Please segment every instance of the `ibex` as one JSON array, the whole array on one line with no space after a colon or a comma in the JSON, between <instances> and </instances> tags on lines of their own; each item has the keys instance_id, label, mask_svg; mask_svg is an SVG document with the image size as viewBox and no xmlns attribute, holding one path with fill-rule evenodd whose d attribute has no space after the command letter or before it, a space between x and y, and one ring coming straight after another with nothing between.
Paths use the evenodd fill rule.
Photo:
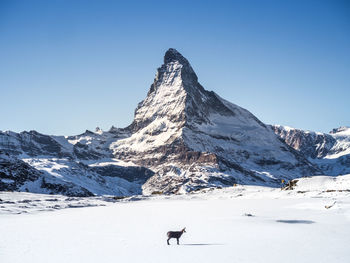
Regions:
<instances>
[{"instance_id":1,"label":"ibex","mask_svg":"<svg viewBox=\"0 0 350 263\"><path fill-rule=\"evenodd\" d=\"M176 238L177 240L177 245L179 245L179 240L183 233L186 233L186 228L184 228L180 231L169 231L167 234L168 238L167 240L167 244L170 245L169 242L170 239L172 238Z\"/></svg>"}]
</instances>

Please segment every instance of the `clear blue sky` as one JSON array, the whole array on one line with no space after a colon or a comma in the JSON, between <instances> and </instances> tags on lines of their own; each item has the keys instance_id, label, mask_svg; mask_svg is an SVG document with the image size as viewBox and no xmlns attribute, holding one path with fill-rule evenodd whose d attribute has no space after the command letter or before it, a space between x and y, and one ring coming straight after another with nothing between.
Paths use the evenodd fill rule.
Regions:
<instances>
[{"instance_id":1,"label":"clear blue sky","mask_svg":"<svg viewBox=\"0 0 350 263\"><path fill-rule=\"evenodd\" d=\"M45 134L68 135L78 134L88 129L93 130L97 126L108 130L111 126L124 127L131 123L135 107L145 96L153 80L156 70L162 63L164 52L170 47L175 48L188 58L204 87L217 93L224 98L249 110L265 123L287 125L298 128L327 132L333 128L350 124L350 1L187 1L41 1L0 0L0 130L20 131L34 129Z\"/></svg>"}]
</instances>

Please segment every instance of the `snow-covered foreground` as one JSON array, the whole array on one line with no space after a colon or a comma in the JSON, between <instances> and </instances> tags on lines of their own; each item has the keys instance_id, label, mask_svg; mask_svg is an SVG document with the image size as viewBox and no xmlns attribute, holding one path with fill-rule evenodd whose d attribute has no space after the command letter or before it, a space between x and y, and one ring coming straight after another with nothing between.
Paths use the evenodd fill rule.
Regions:
<instances>
[{"instance_id":1,"label":"snow-covered foreground","mask_svg":"<svg viewBox=\"0 0 350 263\"><path fill-rule=\"evenodd\" d=\"M299 186L293 191L283 191L269 188L240 186L203 193L168 197L156 196L134 201L108 202L109 198L72 200L57 196L47 202L47 196L15 193L1 193L0 197L3 201L2 207L13 205L7 203L11 198L15 203L24 200L35 200L39 203L52 202L54 198L63 207L69 207L72 201L84 204L90 200L93 205L106 205L76 209L71 208L48 212L39 212L32 207L27 209L28 214L13 215L10 211L1 210L0 219L0 262L85 262L245 262L350 262L350 207L349 176L339 178L320 177L314 179L302 179ZM171 246L166 245L166 232L170 230L179 230L184 227L188 229L180 241L181 246L177 246L175 240L171 240Z\"/></svg>"}]
</instances>

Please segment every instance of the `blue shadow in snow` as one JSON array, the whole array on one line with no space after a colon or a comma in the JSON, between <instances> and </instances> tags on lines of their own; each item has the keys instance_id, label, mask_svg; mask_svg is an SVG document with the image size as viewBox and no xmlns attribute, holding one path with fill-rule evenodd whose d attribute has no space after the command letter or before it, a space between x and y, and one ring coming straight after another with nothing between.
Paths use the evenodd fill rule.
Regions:
<instances>
[{"instance_id":1,"label":"blue shadow in snow","mask_svg":"<svg viewBox=\"0 0 350 263\"><path fill-rule=\"evenodd\" d=\"M219 245L223 245L225 244L215 243L191 243L189 244L182 244L180 245L189 246L212 246Z\"/></svg>"},{"instance_id":2,"label":"blue shadow in snow","mask_svg":"<svg viewBox=\"0 0 350 263\"><path fill-rule=\"evenodd\" d=\"M309 220L277 220L275 221L280 223L295 224L312 224L316 222Z\"/></svg>"}]
</instances>

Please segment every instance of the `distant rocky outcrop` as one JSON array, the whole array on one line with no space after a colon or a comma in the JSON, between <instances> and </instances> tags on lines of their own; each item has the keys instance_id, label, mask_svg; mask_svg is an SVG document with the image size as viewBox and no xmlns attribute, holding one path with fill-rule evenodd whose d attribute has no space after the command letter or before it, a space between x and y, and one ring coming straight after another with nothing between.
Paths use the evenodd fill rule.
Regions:
<instances>
[{"instance_id":1,"label":"distant rocky outcrop","mask_svg":"<svg viewBox=\"0 0 350 263\"><path fill-rule=\"evenodd\" d=\"M271 127L274 131L284 142L292 147L304 156L315 165L326 175L334 176L348 174L350 173L350 128L346 127L335 128L330 133L322 133L302 130L279 125L275 125Z\"/></svg>"},{"instance_id":2,"label":"distant rocky outcrop","mask_svg":"<svg viewBox=\"0 0 350 263\"><path fill-rule=\"evenodd\" d=\"M92 196L93 194L86 189L78 185L68 182L62 181L34 168L30 165L19 159L1 151L0 152L0 191L22 191L38 193L57 194L61 194L69 196Z\"/></svg>"}]
</instances>

